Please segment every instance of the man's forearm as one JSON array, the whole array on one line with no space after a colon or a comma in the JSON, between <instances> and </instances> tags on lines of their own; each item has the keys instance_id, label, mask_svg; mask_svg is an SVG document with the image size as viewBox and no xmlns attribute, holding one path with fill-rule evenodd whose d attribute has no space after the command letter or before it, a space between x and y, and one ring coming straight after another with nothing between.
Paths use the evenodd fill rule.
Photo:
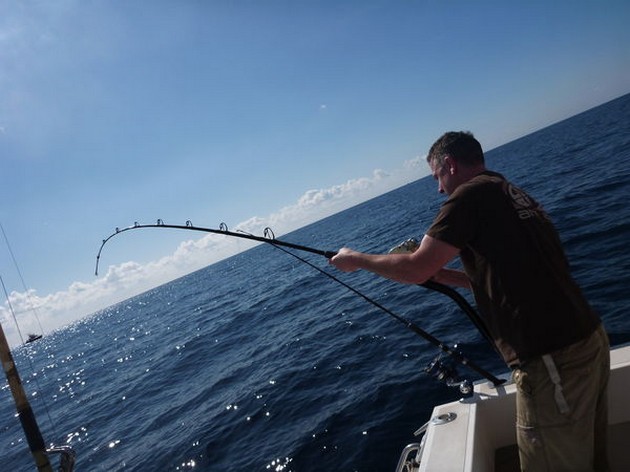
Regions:
<instances>
[{"instance_id":1,"label":"man's forearm","mask_svg":"<svg viewBox=\"0 0 630 472\"><path fill-rule=\"evenodd\" d=\"M418 283L422 283L428 279L432 274L424 270L422 266L415 264L410 254L393 254L379 255L362 253L346 249L342 249L331 261L340 269L346 271L352 271L358 269L367 270L381 276L398 282L411 284Z\"/></svg>"},{"instance_id":2,"label":"man's forearm","mask_svg":"<svg viewBox=\"0 0 630 472\"><path fill-rule=\"evenodd\" d=\"M377 255L361 253L345 248L340 249L336 256L330 259L330 263L342 271L349 272L359 269L367 270L384 277L404 283L413 284L423 283L439 272L442 267L456 256L459 250L453 246L425 235L419 247L414 253Z\"/></svg>"}]
</instances>

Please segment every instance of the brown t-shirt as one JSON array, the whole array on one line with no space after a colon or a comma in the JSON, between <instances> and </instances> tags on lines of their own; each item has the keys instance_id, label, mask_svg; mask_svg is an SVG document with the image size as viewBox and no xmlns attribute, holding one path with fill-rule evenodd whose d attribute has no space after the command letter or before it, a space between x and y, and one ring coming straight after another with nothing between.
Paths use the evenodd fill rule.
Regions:
<instances>
[{"instance_id":1,"label":"brown t-shirt","mask_svg":"<svg viewBox=\"0 0 630 472\"><path fill-rule=\"evenodd\" d=\"M471 283L477 304L504 359L510 365L524 362L531 358L555 351L583 339L595 330L599 320L570 274L569 266L557 232L541 206L524 192L511 184L501 174L486 171L458 187L443 205L427 234L460 249L460 256Z\"/></svg>"}]
</instances>

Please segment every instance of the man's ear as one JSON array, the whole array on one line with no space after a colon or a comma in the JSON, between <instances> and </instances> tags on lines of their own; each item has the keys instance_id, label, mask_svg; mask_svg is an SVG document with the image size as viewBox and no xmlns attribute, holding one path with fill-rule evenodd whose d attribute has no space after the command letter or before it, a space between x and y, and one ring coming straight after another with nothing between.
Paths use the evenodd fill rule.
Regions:
<instances>
[{"instance_id":1,"label":"man's ear","mask_svg":"<svg viewBox=\"0 0 630 472\"><path fill-rule=\"evenodd\" d=\"M444 165L450 175L455 175L457 172L457 163L455 159L448 155L447 154L444 158Z\"/></svg>"}]
</instances>

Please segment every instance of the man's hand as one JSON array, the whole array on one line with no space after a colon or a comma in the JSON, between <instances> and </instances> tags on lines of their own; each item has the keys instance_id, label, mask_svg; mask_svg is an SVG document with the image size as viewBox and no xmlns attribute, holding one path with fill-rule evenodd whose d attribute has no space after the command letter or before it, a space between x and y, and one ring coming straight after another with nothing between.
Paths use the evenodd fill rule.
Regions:
<instances>
[{"instance_id":1,"label":"man's hand","mask_svg":"<svg viewBox=\"0 0 630 472\"><path fill-rule=\"evenodd\" d=\"M359 268L357 264L356 258L353 257L358 253L348 248L343 248L338 251L336 255L330 259L329 258L329 263L338 269L344 272L351 272L355 271Z\"/></svg>"}]
</instances>

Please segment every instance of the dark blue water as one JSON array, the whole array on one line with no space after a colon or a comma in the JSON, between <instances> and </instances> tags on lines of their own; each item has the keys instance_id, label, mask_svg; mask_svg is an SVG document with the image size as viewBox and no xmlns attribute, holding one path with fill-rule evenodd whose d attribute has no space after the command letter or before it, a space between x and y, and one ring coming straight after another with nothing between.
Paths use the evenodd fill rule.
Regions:
<instances>
[{"instance_id":1,"label":"dark blue water","mask_svg":"<svg viewBox=\"0 0 630 472\"><path fill-rule=\"evenodd\" d=\"M422 373L438 351L395 320L305 264L265 244L105 310L14 353L46 440L73 446L78 452L77 471L363 471L392 471L401 449L414 439L412 433L428 419L434 403L453 400L459 395ZM603 319L614 344L630 341L628 290L630 283L630 257L627 249L630 233L630 94L505 145L487 153L488 166L506 175L544 204L559 228L576 276ZM284 236L285 240L332 251L345 244L364 251L385 251L402 240L424 234L441 202L432 178L426 178ZM458 308L445 296L419 287L398 285L366 273L336 274L342 280L446 342L461 343L466 355L487 369L499 374L504 366ZM6 385L0 392L0 470L35 470ZM318 256L299 254L327 271L326 261Z\"/></svg>"}]
</instances>

